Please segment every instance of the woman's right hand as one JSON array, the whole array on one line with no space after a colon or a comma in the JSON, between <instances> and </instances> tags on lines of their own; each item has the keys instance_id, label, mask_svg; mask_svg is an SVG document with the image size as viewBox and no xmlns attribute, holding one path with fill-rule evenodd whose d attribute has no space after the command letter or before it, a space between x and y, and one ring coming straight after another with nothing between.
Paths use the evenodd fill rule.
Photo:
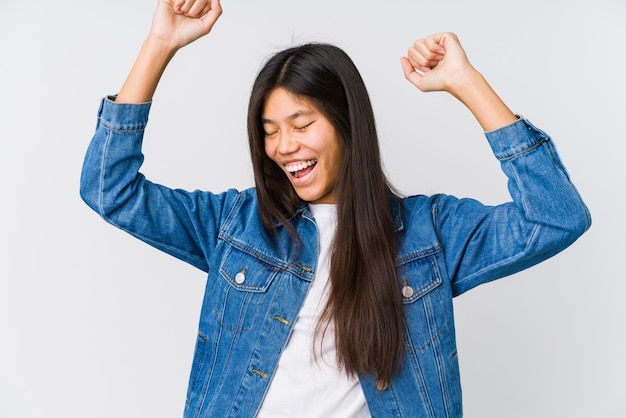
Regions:
<instances>
[{"instance_id":1,"label":"woman's right hand","mask_svg":"<svg viewBox=\"0 0 626 418\"><path fill-rule=\"evenodd\" d=\"M222 12L221 6L219 0L159 0L158 5L153 17L152 24L149 36L155 38L171 47L174 51L183 47L191 43L201 37L209 33Z\"/></svg>"},{"instance_id":2,"label":"woman's right hand","mask_svg":"<svg viewBox=\"0 0 626 418\"><path fill-rule=\"evenodd\" d=\"M160 0L154 14L149 35L144 43L132 69L117 96L116 101L127 103L143 103L151 100L154 94L163 72L171 59L179 49L205 35L209 33L222 12L219 0Z\"/></svg>"}]
</instances>

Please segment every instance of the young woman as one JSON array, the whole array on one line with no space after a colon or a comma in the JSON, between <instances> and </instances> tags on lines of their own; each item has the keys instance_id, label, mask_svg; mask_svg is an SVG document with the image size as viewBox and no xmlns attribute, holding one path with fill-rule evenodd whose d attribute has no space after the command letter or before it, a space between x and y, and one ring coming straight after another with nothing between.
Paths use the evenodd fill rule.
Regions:
<instances>
[{"instance_id":1,"label":"young woman","mask_svg":"<svg viewBox=\"0 0 626 418\"><path fill-rule=\"evenodd\" d=\"M209 273L185 409L185 417L232 416L461 417L461 395L451 298L478 285L516 272L554 255L575 241L590 225L590 216L564 169L548 136L511 112L468 61L455 34L441 33L416 41L402 61L405 77L421 91L446 90L466 105L479 122L507 177L513 201L494 207L446 195L401 197L394 194L382 171L374 118L364 83L348 55L332 45L308 44L281 51L266 62L254 83L249 104L248 131L256 188L217 194L174 190L149 182L138 172L142 162L141 144L152 97L164 69L177 50L209 32L221 13L219 0L161 0L149 35L119 95L102 100L96 132L86 155L81 182L81 197L106 220L150 244Z\"/></svg>"}]
</instances>

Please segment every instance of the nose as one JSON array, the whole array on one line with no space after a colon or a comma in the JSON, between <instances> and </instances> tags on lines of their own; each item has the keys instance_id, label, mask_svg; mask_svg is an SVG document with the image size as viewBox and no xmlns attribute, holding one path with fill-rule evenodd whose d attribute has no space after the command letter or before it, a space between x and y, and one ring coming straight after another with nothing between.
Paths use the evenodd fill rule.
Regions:
<instances>
[{"instance_id":1,"label":"nose","mask_svg":"<svg viewBox=\"0 0 626 418\"><path fill-rule=\"evenodd\" d=\"M278 153L285 155L293 153L298 150L299 145L297 140L288 132L281 132L278 139L277 150Z\"/></svg>"}]
</instances>

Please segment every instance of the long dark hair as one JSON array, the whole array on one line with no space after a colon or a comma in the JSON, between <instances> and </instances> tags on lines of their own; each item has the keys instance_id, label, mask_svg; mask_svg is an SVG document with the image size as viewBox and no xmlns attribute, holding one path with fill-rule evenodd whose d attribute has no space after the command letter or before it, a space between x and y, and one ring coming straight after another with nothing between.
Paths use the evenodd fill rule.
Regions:
<instances>
[{"instance_id":1,"label":"long dark hair","mask_svg":"<svg viewBox=\"0 0 626 418\"><path fill-rule=\"evenodd\" d=\"M330 295L317 328L322 334L331 321L334 326L338 362L349 375L362 374L376 378L379 384L386 385L399 366L402 357L405 331L405 322L400 289L394 262L397 250L397 238L390 208L390 200L395 198L383 172L373 111L365 85L355 65L345 52L334 46L326 44L307 44L282 51L271 57L261 70L253 86L248 111L248 131L251 154L262 223L270 235L275 235L277 223L287 227L294 241L300 240L289 220L300 207L302 203L282 170L264 152L264 132L261 120L267 96L277 88L282 88L314 105L333 125L343 144L343 154L336 186L338 221L330 267Z\"/></svg>"}]
</instances>

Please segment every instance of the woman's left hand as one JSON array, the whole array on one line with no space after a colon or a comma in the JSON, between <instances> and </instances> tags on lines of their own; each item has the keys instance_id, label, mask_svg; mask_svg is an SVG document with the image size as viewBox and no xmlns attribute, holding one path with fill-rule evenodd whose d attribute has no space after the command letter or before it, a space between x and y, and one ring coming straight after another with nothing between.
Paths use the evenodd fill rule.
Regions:
<instances>
[{"instance_id":1,"label":"woman's left hand","mask_svg":"<svg viewBox=\"0 0 626 418\"><path fill-rule=\"evenodd\" d=\"M401 62L405 77L421 91L446 91L456 96L455 92L468 74L475 71L469 62L457 36L453 33L446 32L432 35L416 41L408 51L407 57L402 57Z\"/></svg>"},{"instance_id":2,"label":"woman's left hand","mask_svg":"<svg viewBox=\"0 0 626 418\"><path fill-rule=\"evenodd\" d=\"M445 91L451 94L467 106L485 131L493 130L515 121L517 118L493 90L482 76L470 63L456 35L452 33L446 32L437 34L415 41L413 45L409 50L407 57L402 57L401 62L405 76L409 81L422 91Z\"/></svg>"}]
</instances>

